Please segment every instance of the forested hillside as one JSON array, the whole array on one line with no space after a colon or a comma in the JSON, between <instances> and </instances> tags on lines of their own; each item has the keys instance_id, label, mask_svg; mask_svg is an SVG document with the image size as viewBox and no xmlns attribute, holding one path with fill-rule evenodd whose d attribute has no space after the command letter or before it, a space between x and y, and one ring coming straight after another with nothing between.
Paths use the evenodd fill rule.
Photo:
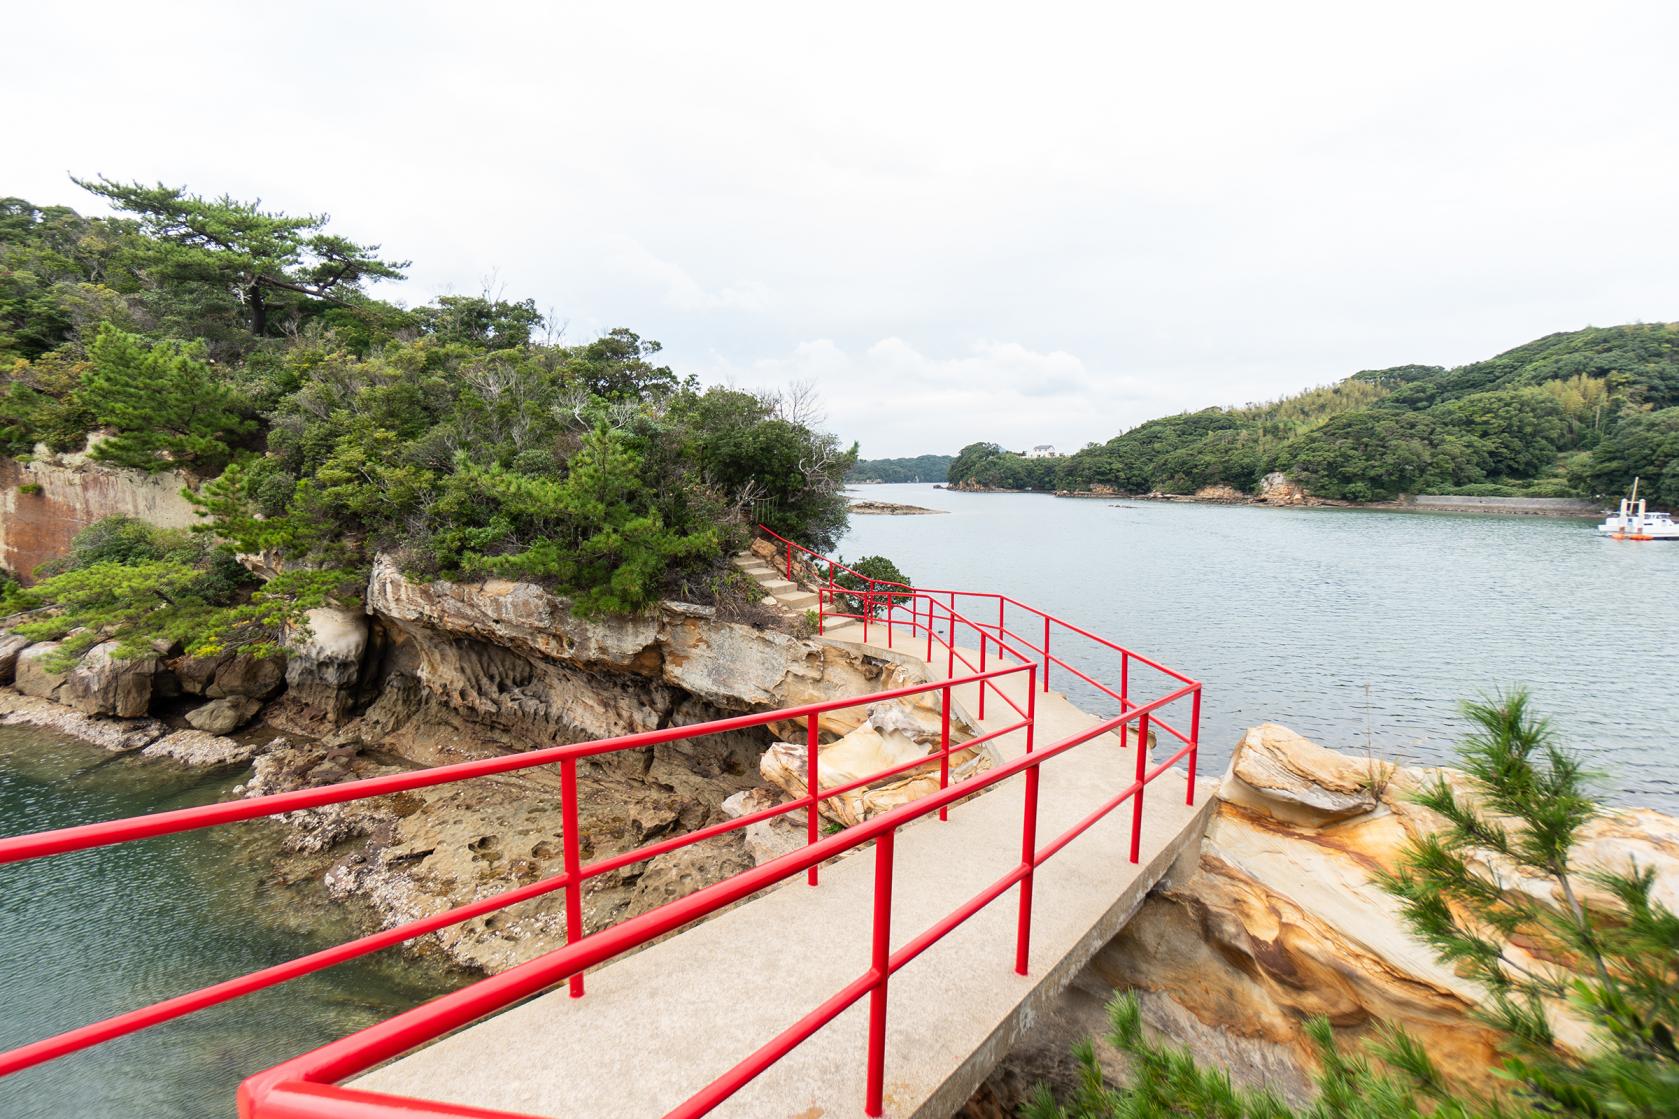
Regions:
<instances>
[{"instance_id":1,"label":"forested hillside","mask_svg":"<svg viewBox=\"0 0 1679 1119\"><path fill-rule=\"evenodd\" d=\"M1665 505L1679 505L1679 323L1601 327L1551 335L1481 362L1452 369L1416 365L1361 372L1335 384L1259 406L1209 409L1153 420L1063 459L1026 459L988 443L969 444L952 464L949 481L1005 489L1083 490L1102 485L1126 493L1188 493L1217 484L1252 493L1266 474L1278 470L1319 497L1365 502L1424 492L1514 496L1613 497L1641 474L1650 497Z\"/></svg>"},{"instance_id":2,"label":"forested hillside","mask_svg":"<svg viewBox=\"0 0 1679 1119\"><path fill-rule=\"evenodd\" d=\"M82 450L94 434L93 458L146 471L180 468L197 475L206 531L191 540L148 540L73 560L46 595L81 596L92 611L147 612L166 598L175 617L198 610L203 630L267 624L285 610L356 591L376 551L394 552L410 571L449 577L499 575L536 580L573 596L583 611L633 611L662 596L716 602L732 593L727 553L742 543L753 515L814 546L831 545L846 521L842 484L856 453L807 423L798 398L701 387L659 362L659 346L624 328L578 343L561 338L531 300L451 295L412 309L375 298L372 284L402 276L407 264L332 229L323 215L290 216L233 200L101 179L79 183L114 206L117 218L84 217L69 208L0 199L0 454ZM285 573L260 590L229 557L236 548Z\"/></svg>"},{"instance_id":3,"label":"forested hillside","mask_svg":"<svg viewBox=\"0 0 1679 1119\"><path fill-rule=\"evenodd\" d=\"M915 483L944 482L955 456L929 454L907 458L893 458L859 461L853 466L847 479L851 482Z\"/></svg>"}]
</instances>

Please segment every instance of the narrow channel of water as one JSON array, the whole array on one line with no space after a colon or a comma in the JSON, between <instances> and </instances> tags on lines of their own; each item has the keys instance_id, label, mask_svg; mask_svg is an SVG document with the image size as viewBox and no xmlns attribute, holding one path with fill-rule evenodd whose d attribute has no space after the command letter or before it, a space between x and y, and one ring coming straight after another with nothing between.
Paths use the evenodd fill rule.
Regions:
<instances>
[{"instance_id":1,"label":"narrow channel of water","mask_svg":"<svg viewBox=\"0 0 1679 1119\"><path fill-rule=\"evenodd\" d=\"M0 867L0 1049L6 1049L194 988L314 951L358 935L343 907L322 905L317 879L288 884L274 868L278 830L273 824L251 823ZM245 1076L432 997L453 983L440 969L393 949L0 1080L0 1115L10 1119L125 1117L152 1119L219 1119L233 1115L233 1088ZM98 748L25 729L0 727L0 833L13 834L229 799L237 774L208 775L113 756Z\"/></svg>"},{"instance_id":2,"label":"narrow channel of water","mask_svg":"<svg viewBox=\"0 0 1679 1119\"><path fill-rule=\"evenodd\" d=\"M922 585L1003 592L1079 623L1204 681L1203 766L1222 769L1244 726L1277 721L1332 747L1413 762L1445 762L1463 732L1460 700L1498 688L1525 685L1565 739L1608 774L1613 799L1679 813L1679 754L1672 742L1679 719L1679 618L1672 602L1679 575L1679 544L1617 542L1597 537L1588 523L1571 519L1328 509L1282 509L954 492L923 485L856 486L857 496L949 510L937 516L856 516L840 550L846 558L885 554ZM1118 666L1073 639L1058 648L1071 662L1101 665L1116 680ZM1051 683L1099 711L1115 706L1062 674Z\"/></svg>"}]
</instances>

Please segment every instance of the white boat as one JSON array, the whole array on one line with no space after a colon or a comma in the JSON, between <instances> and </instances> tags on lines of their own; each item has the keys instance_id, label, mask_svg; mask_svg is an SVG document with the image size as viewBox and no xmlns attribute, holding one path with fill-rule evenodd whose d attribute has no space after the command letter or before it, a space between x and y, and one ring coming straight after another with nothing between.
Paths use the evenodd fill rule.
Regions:
<instances>
[{"instance_id":1,"label":"white boat","mask_svg":"<svg viewBox=\"0 0 1679 1119\"><path fill-rule=\"evenodd\" d=\"M1639 483L1635 477L1632 497L1621 499L1618 513L1607 514L1603 523L1596 528L1598 532L1616 540L1648 541L1661 540L1679 540L1679 526L1668 512L1647 511L1645 500L1637 496Z\"/></svg>"}]
</instances>

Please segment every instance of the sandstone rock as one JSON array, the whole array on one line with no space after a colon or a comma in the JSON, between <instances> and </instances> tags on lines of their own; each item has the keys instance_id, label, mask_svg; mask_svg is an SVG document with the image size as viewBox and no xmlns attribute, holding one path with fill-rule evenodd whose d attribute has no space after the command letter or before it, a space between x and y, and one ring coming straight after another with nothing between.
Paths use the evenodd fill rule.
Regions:
<instances>
[{"instance_id":1,"label":"sandstone rock","mask_svg":"<svg viewBox=\"0 0 1679 1119\"><path fill-rule=\"evenodd\" d=\"M1247 788L1228 791L1230 799L1245 800L1248 792L1282 807L1295 822L1323 824L1373 811L1378 804L1375 790L1386 777L1381 763L1358 761L1315 744L1288 729L1273 723L1247 729L1233 756L1230 774Z\"/></svg>"},{"instance_id":2,"label":"sandstone rock","mask_svg":"<svg viewBox=\"0 0 1679 1119\"><path fill-rule=\"evenodd\" d=\"M132 718L144 716L149 710L153 689L153 677L158 670L159 658L154 654L131 657L118 657L116 641L106 641L90 649L70 671L56 699L87 714Z\"/></svg>"},{"instance_id":3,"label":"sandstone rock","mask_svg":"<svg viewBox=\"0 0 1679 1119\"><path fill-rule=\"evenodd\" d=\"M203 694L210 698L245 697L265 701L272 698L286 685L287 661L284 655L257 657L243 652L230 657L216 668L213 677Z\"/></svg>"},{"instance_id":4,"label":"sandstone rock","mask_svg":"<svg viewBox=\"0 0 1679 1119\"><path fill-rule=\"evenodd\" d=\"M0 634L0 684L10 684L14 679L19 655L32 644L29 639L13 634Z\"/></svg>"},{"instance_id":5,"label":"sandstone rock","mask_svg":"<svg viewBox=\"0 0 1679 1119\"><path fill-rule=\"evenodd\" d=\"M1265 475L1260 484L1256 500L1267 504L1288 506L1312 504L1314 503L1304 489L1287 478L1286 474L1279 471L1274 471Z\"/></svg>"},{"instance_id":6,"label":"sandstone rock","mask_svg":"<svg viewBox=\"0 0 1679 1119\"><path fill-rule=\"evenodd\" d=\"M233 696L214 700L195 709L186 715L187 722L196 729L211 735L225 735L249 722L262 707L260 700L244 696Z\"/></svg>"},{"instance_id":7,"label":"sandstone rock","mask_svg":"<svg viewBox=\"0 0 1679 1119\"><path fill-rule=\"evenodd\" d=\"M154 719L121 720L88 716L74 709L40 698L0 689L0 725L28 725L73 737L113 751L125 751L140 748L162 737L169 730L164 724Z\"/></svg>"},{"instance_id":8,"label":"sandstone rock","mask_svg":"<svg viewBox=\"0 0 1679 1119\"><path fill-rule=\"evenodd\" d=\"M187 655L176 658L168 665L176 678L182 695L203 696L211 684L218 669L234 657L232 650L214 654L198 656Z\"/></svg>"},{"instance_id":9,"label":"sandstone rock","mask_svg":"<svg viewBox=\"0 0 1679 1119\"><path fill-rule=\"evenodd\" d=\"M15 686L22 694L48 700L53 699L67 679L69 671L49 668L42 661L59 648L59 642L43 642L26 647L18 653L14 666Z\"/></svg>"},{"instance_id":10,"label":"sandstone rock","mask_svg":"<svg viewBox=\"0 0 1679 1119\"><path fill-rule=\"evenodd\" d=\"M1312 1048L1299 1027L1308 1016L1325 1014L1348 1043L1356 1044L1387 1024L1401 1025L1421 1042L1452 1083L1485 1090L1496 1084L1496 1036L1471 1015L1485 992L1440 962L1429 947L1412 937L1375 874L1396 869L1409 841L1440 828L1440 819L1407 799L1416 789L1439 778L1461 785L1463 776L1447 769L1400 768L1384 771L1372 789L1369 761L1320 748L1283 728L1263 725L1244 735L1193 873L1153 893L1128 927L1098 955L1095 966L1109 986L1140 988L1172 1002L1203 1025L1293 1052L1302 1070L1312 1067ZM1657 872L1656 896L1679 901L1679 821L1644 809L1599 816L1584 827L1576 884L1593 897L1590 870L1649 866ZM1522 878L1478 851L1470 859L1497 870L1503 883L1549 905L1565 905L1550 880ZM1577 1022L1560 1014L1552 1021L1562 1045L1579 1050L1588 1043ZM1174 1035L1210 1060L1218 1059L1222 1047L1186 1029ZM1522 967L1537 965L1522 942L1505 949Z\"/></svg>"},{"instance_id":11,"label":"sandstone rock","mask_svg":"<svg viewBox=\"0 0 1679 1119\"><path fill-rule=\"evenodd\" d=\"M258 755L246 794L375 775L383 763L350 749L329 755L324 747L368 742L413 764L431 765L660 727L687 725L735 713L879 691L925 679L924 672L894 658L719 620L711 608L668 602L638 617L578 619L565 600L533 585L494 580L479 584L408 581L386 557L377 559L366 596L381 641L362 686L378 693L364 711L335 728L320 746L288 746ZM544 768L288 816L294 849L334 859L328 879L332 893L367 900L389 924L561 873L563 848L557 772ZM757 766L772 735L755 728L591 758L579 767L583 858L590 861L725 820L721 802L760 783ZM584 926L596 929L748 866L803 838L803 818L731 833L595 878L584 887ZM493 970L518 963L564 942L564 897L554 893L430 937L454 961ZM864 723L868 712L856 708L823 718L823 736L831 739ZM917 734L937 729L936 698L912 711ZM289 719L290 693L263 713L268 723Z\"/></svg>"},{"instance_id":12,"label":"sandstone rock","mask_svg":"<svg viewBox=\"0 0 1679 1119\"><path fill-rule=\"evenodd\" d=\"M819 749L818 779L822 789L840 786L914 759L936 755L939 743L938 730L927 728L910 707L894 700L868 708L868 722ZM935 756L928 764L822 801L821 815L849 827L880 813L934 792L939 788L939 766ZM805 743L778 742L770 746L759 763L764 779L795 798L805 794L808 776ZM951 755L949 780L953 783L996 765L997 755L988 742L977 749L954 750Z\"/></svg>"},{"instance_id":13,"label":"sandstone rock","mask_svg":"<svg viewBox=\"0 0 1679 1119\"><path fill-rule=\"evenodd\" d=\"M846 694L862 694L925 679L924 674L893 661L794 638L781 632L718 620L686 604L667 603L647 615L583 619L572 613L567 601L533 585L494 580L479 584L409 581L383 556L375 561L368 594L368 607L409 646L418 680L433 695L487 718L504 719L509 712L528 722L537 717L588 726L566 717L567 709L592 705L601 697L585 695L578 673L590 673L595 692L617 693L618 686L602 686L603 677L638 677L697 697L728 713L789 705ZM613 734L654 724L636 719L600 724L599 734ZM498 687L483 677L492 672L502 678ZM624 687L645 690L645 684L626 680Z\"/></svg>"},{"instance_id":14,"label":"sandstone rock","mask_svg":"<svg viewBox=\"0 0 1679 1119\"><path fill-rule=\"evenodd\" d=\"M164 759L195 767L211 768L248 762L259 752L259 746L249 743L239 743L232 739L201 730L185 730L171 733L146 746L141 752L142 756L157 759Z\"/></svg>"},{"instance_id":15,"label":"sandstone rock","mask_svg":"<svg viewBox=\"0 0 1679 1119\"><path fill-rule=\"evenodd\" d=\"M307 615L308 632L289 635L285 677L291 698L314 716L331 725L341 722L350 709L369 638L369 621L364 613L324 607L310 610Z\"/></svg>"},{"instance_id":16,"label":"sandstone rock","mask_svg":"<svg viewBox=\"0 0 1679 1119\"><path fill-rule=\"evenodd\" d=\"M761 865L805 846L808 838L802 811L795 814L785 814L747 825L743 830L747 852L755 865ZM729 817L738 818L764 811L785 802L785 798L769 787L760 786L734 794L722 801L722 809Z\"/></svg>"}]
</instances>

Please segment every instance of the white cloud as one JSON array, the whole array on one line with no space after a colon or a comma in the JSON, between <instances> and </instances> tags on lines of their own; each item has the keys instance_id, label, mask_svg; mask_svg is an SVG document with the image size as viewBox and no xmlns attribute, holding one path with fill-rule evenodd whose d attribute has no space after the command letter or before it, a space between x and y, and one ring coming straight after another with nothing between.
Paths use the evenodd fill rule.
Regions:
<instances>
[{"instance_id":1,"label":"white cloud","mask_svg":"<svg viewBox=\"0 0 1679 1119\"><path fill-rule=\"evenodd\" d=\"M625 244L609 258L609 266L617 274L660 294L669 307L678 311L763 311L769 304L767 287L757 281L742 281L715 288L706 288L680 265L656 256L641 245L631 242Z\"/></svg>"},{"instance_id":2,"label":"white cloud","mask_svg":"<svg viewBox=\"0 0 1679 1119\"><path fill-rule=\"evenodd\" d=\"M968 442L985 439L1021 448L1062 438L1064 451L1116 433L1120 427L1159 413L1165 405L1153 381L1121 374L1095 375L1078 356L1062 351L1039 352L1015 342L980 340L955 355L928 355L899 337L888 337L851 353L829 338L801 342L786 356L763 358L741 367L718 354L702 376L707 380L752 389L772 389L794 382L813 382L819 387L829 426L847 438L859 440L869 457L951 452Z\"/></svg>"},{"instance_id":3,"label":"white cloud","mask_svg":"<svg viewBox=\"0 0 1679 1119\"><path fill-rule=\"evenodd\" d=\"M1327 0L1181 5L848 5L842 10L763 3L618 5L295 3L278 23L231 4L67 0L9 11L4 193L97 210L65 172L160 180L334 216L334 228L416 262L397 294L414 303L496 274L510 295L554 310L574 338L621 325L662 341L678 369L759 377L808 368L822 374L836 428L874 455L952 448L976 438L1076 446L1162 411L1265 398L1383 364L1468 362L1549 332L1595 324L1679 318L1679 223L1672 221L1672 184L1679 181L1678 5L1661 1L1419 0L1402 8ZM181 57L285 77L254 112ZM48 45L75 42L76 67Z\"/></svg>"}]
</instances>

